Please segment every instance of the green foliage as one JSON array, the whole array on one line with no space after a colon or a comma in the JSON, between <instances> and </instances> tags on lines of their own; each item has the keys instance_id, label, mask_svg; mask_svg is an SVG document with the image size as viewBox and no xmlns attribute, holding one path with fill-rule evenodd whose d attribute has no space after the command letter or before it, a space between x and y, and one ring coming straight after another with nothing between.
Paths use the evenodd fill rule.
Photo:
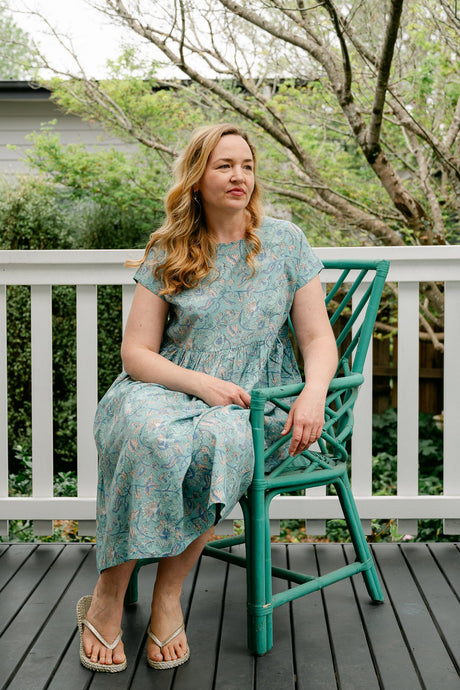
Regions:
<instances>
[{"instance_id":1,"label":"green foliage","mask_svg":"<svg viewBox=\"0 0 460 690\"><path fill-rule=\"evenodd\" d=\"M137 236L138 245L144 247L148 233L145 226L139 230L132 219L149 216L147 208L134 211L128 207L123 216L114 204L83 201L44 178L25 177L13 182L1 181L0 210L0 226L2 230L0 244L1 249L48 249L124 247L127 234L130 240ZM73 286L52 286L53 385L54 469L56 473L75 470L76 456L76 292ZM19 460L13 446L31 447L31 387L30 288L25 286L7 286L7 336L9 455L9 468L12 473L21 472ZM98 313L99 337L99 395L103 394L121 369L119 350L121 339L121 288L102 285L99 290ZM125 231L125 225L132 229L131 235ZM156 215L154 211L150 216L151 223Z\"/></svg>"},{"instance_id":2,"label":"green foliage","mask_svg":"<svg viewBox=\"0 0 460 690\"><path fill-rule=\"evenodd\" d=\"M0 226L2 230L0 237L0 249L26 250L59 249L70 248L71 244L66 225L66 197L61 194L57 194L55 186L49 182L29 176L24 176L13 182L5 178L0 178Z\"/></svg>"},{"instance_id":3,"label":"green foliage","mask_svg":"<svg viewBox=\"0 0 460 690\"><path fill-rule=\"evenodd\" d=\"M61 145L59 136L51 133L46 128L40 133L34 133L29 137L34 146L28 152L28 162L46 175L47 182L54 191L54 195L63 194L63 189L68 202L68 209L75 225L73 243L80 248L122 248L143 247L152 231L161 224L163 217L163 202L165 183L158 165L148 151L140 151L135 155L128 155L113 148L91 153L81 144Z\"/></svg>"},{"instance_id":4,"label":"green foliage","mask_svg":"<svg viewBox=\"0 0 460 690\"><path fill-rule=\"evenodd\" d=\"M17 80L29 78L33 75L37 64L36 55L36 51L32 44L30 36L17 25L9 12L8 3L3 0L0 3L0 80Z\"/></svg>"}]
</instances>

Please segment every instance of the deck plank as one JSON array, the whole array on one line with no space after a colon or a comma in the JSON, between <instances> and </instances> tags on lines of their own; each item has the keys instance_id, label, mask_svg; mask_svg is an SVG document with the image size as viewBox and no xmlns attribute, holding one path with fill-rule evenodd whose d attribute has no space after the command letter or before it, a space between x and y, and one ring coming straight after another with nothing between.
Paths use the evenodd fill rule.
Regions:
<instances>
[{"instance_id":1,"label":"deck plank","mask_svg":"<svg viewBox=\"0 0 460 690\"><path fill-rule=\"evenodd\" d=\"M79 640L75 620L75 605L80 596L91 592L97 579L94 545L84 544L23 544L1 545L0 560L0 618L3 632L0 636L0 689L56 690L141 689L152 686L157 690L279 690L352 690L379 688L386 690L441 688L448 690L460 689L460 552L457 544L378 544L372 546L384 588L385 602L382 606L371 603L360 574L274 610L274 648L263 657L253 657L246 648L245 570L204 556L186 579L183 594L183 607L191 653L191 662L175 670L164 672L150 670L145 659L151 596L157 565L152 563L139 571L139 602L125 609L123 623L128 669L121 674L97 674L84 669L78 661ZM354 558L350 545L319 544L279 545L273 545L273 563L303 572L326 571ZM288 583L274 578L274 591L284 589Z\"/></svg>"},{"instance_id":2,"label":"deck plank","mask_svg":"<svg viewBox=\"0 0 460 690\"><path fill-rule=\"evenodd\" d=\"M43 679L48 680L59 662L75 632L75 621L69 613L72 609L77 595L76 588L80 586L79 580L75 581L75 574L89 554L86 548L76 545L60 552L46 576L25 606L21 609L13 626L8 630L16 634L4 636L10 640L11 649L17 652L20 648L17 644L18 636L28 642L28 628L35 626L36 635L23 659L21 666L10 685L11 690L37 690L43 687Z\"/></svg>"},{"instance_id":3,"label":"deck plank","mask_svg":"<svg viewBox=\"0 0 460 690\"><path fill-rule=\"evenodd\" d=\"M256 688L262 688L266 690L290 690L295 687L294 678L294 665L292 651L290 611L288 604L273 609L273 648L266 655L256 658L255 677ZM287 555L286 546L275 543L272 547L272 562L274 566L286 568L287 564ZM287 582L278 578L273 578L273 592L277 593L287 588Z\"/></svg>"},{"instance_id":4,"label":"deck plank","mask_svg":"<svg viewBox=\"0 0 460 690\"><path fill-rule=\"evenodd\" d=\"M438 631L442 631L440 636L454 664L456 673L460 672L460 604L445 578L440 576L438 565L432 557L427 545L418 543L406 544L403 554L409 565L429 612ZM457 565L460 569L460 557Z\"/></svg>"},{"instance_id":5,"label":"deck plank","mask_svg":"<svg viewBox=\"0 0 460 690\"><path fill-rule=\"evenodd\" d=\"M396 549L383 548L378 551L379 566L393 605L397 612L398 619L414 658L419 674L426 688L439 688L440 676L440 669L442 669L442 690L459 690L459 677L440 637L409 568L403 556L402 549L399 545Z\"/></svg>"},{"instance_id":6,"label":"deck plank","mask_svg":"<svg viewBox=\"0 0 460 690\"><path fill-rule=\"evenodd\" d=\"M446 580L458 599L460 598L460 545L453 543L429 543L427 546L437 563Z\"/></svg>"},{"instance_id":7,"label":"deck plank","mask_svg":"<svg viewBox=\"0 0 460 690\"><path fill-rule=\"evenodd\" d=\"M411 655L400 627L396 613L392 606L391 597L382 582L385 599L384 604L376 604L372 602L366 589L362 575L357 575L351 579L356 595L356 602L361 614L369 646L372 650L378 675L385 690L398 690L401 686L401 669L404 669L404 690L416 690L421 687L420 680L413 663ZM395 550L399 547L395 544L373 545L372 550L378 568L378 556L381 548ZM345 545L345 552L350 563L355 560L354 551L352 545Z\"/></svg>"},{"instance_id":8,"label":"deck plank","mask_svg":"<svg viewBox=\"0 0 460 690\"><path fill-rule=\"evenodd\" d=\"M378 690L379 686L371 652L367 643L350 578L323 589L325 606L329 623L334 656L336 661L338 680L338 684L341 690ZM346 565L345 556L342 546L338 544L317 544L316 549L318 556L319 569L321 574Z\"/></svg>"},{"instance_id":9,"label":"deck plank","mask_svg":"<svg viewBox=\"0 0 460 690\"><path fill-rule=\"evenodd\" d=\"M222 626L215 680L215 687L219 690L233 690L239 687L243 690L252 690L253 686L255 659L247 648L246 603L246 574L244 568L233 566L228 569L228 576L226 584L224 608L223 613ZM244 546L233 547L232 551L238 555L244 555Z\"/></svg>"},{"instance_id":10,"label":"deck plank","mask_svg":"<svg viewBox=\"0 0 460 690\"><path fill-rule=\"evenodd\" d=\"M36 659L39 666L42 662L39 656L35 656L34 649L36 641L47 628L55 607L74 575L79 563L85 554L83 549L68 549L51 545L44 545L34 552L17 574L15 580L10 582L3 590L2 595L9 596L11 600L1 603L1 611L5 608L10 611L12 605L19 601L14 618L0 639L0 657L2 661L1 677L3 682L14 672L17 664L22 663L18 675L24 670L28 674L29 662ZM45 653L47 657L63 642L59 637ZM67 614L62 623L68 626L71 634L74 623ZM17 578L20 582L20 595L15 598L15 582ZM30 687L26 684L15 686L19 688ZM48 662L54 665L54 659ZM32 672L31 683L34 681Z\"/></svg>"},{"instance_id":11,"label":"deck plank","mask_svg":"<svg viewBox=\"0 0 460 690\"><path fill-rule=\"evenodd\" d=\"M0 620L0 636L24 603L27 600L58 554L55 547L47 548L33 549L29 558L25 559L22 565L15 573L13 578L8 578L9 581L0 593L0 610L3 612Z\"/></svg>"},{"instance_id":12,"label":"deck plank","mask_svg":"<svg viewBox=\"0 0 460 690\"><path fill-rule=\"evenodd\" d=\"M225 577L227 566L221 561L204 557L199 560L197 577L190 611L187 622L187 637L191 652L190 662L177 670L174 685L174 690L190 690L193 686L202 690L212 690L215 670L215 663L220 633L221 612L224 596Z\"/></svg>"},{"instance_id":13,"label":"deck plank","mask_svg":"<svg viewBox=\"0 0 460 690\"><path fill-rule=\"evenodd\" d=\"M293 619L295 665L297 678L297 690L308 690L314 688L330 690L336 687L336 676L332 654L327 621L324 608L323 594L319 591L295 600L291 603ZM314 576L318 575L316 552L313 548L305 549L302 544L293 544L288 546L290 568L295 571Z\"/></svg>"},{"instance_id":14,"label":"deck plank","mask_svg":"<svg viewBox=\"0 0 460 690\"><path fill-rule=\"evenodd\" d=\"M16 573L26 560L38 546L34 544L15 544L11 546L3 544L2 554L0 560L0 591L4 588L10 579L15 576Z\"/></svg>"}]
</instances>

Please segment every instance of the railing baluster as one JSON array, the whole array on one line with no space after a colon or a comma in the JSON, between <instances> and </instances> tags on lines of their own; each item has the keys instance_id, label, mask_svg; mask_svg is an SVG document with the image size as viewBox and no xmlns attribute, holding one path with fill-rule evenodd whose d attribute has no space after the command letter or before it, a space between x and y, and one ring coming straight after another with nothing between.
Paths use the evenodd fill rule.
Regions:
<instances>
[{"instance_id":1,"label":"railing baluster","mask_svg":"<svg viewBox=\"0 0 460 690\"><path fill-rule=\"evenodd\" d=\"M458 353L460 338L460 281L445 282L445 326L444 381L444 469L443 476L444 496L460 496L460 464L459 459L460 437L460 425L458 415L458 403L460 391L460 371ZM460 517L456 519L445 519L443 523L443 530L444 534L460 535Z\"/></svg>"},{"instance_id":2,"label":"railing baluster","mask_svg":"<svg viewBox=\"0 0 460 690\"><path fill-rule=\"evenodd\" d=\"M97 351L98 347L97 330L97 285L77 285L77 461L78 495L86 498L95 497L97 482L97 455L92 430L98 394L98 382ZM79 520L79 535L95 534L95 520Z\"/></svg>"},{"instance_id":3,"label":"railing baluster","mask_svg":"<svg viewBox=\"0 0 460 690\"><path fill-rule=\"evenodd\" d=\"M31 348L32 382L32 476L33 496L41 498L53 498L53 389L52 385L53 377L52 348L52 289L50 285L31 285ZM39 516L34 522L34 534L39 535L51 535L53 531L53 522L49 520L41 520Z\"/></svg>"},{"instance_id":4,"label":"railing baluster","mask_svg":"<svg viewBox=\"0 0 460 690\"><path fill-rule=\"evenodd\" d=\"M7 375L7 329L6 306L6 285L0 285L0 496L8 498L8 398ZM8 537L8 520L0 520L0 537Z\"/></svg>"},{"instance_id":5,"label":"railing baluster","mask_svg":"<svg viewBox=\"0 0 460 690\"><path fill-rule=\"evenodd\" d=\"M327 532L327 521L318 519L308 518L305 521L305 529L307 534L318 536L325 536ZM304 495L310 497L326 496L326 486L317 486L319 487L314 487L304 490ZM326 300L328 304L327 289L327 283L322 281L322 286L323 294ZM316 442L312 447L313 450L318 450L319 446Z\"/></svg>"},{"instance_id":6,"label":"railing baluster","mask_svg":"<svg viewBox=\"0 0 460 690\"><path fill-rule=\"evenodd\" d=\"M122 290L122 323L123 333L124 333L129 312L134 294L135 289L135 285L123 285Z\"/></svg>"},{"instance_id":7,"label":"railing baluster","mask_svg":"<svg viewBox=\"0 0 460 690\"><path fill-rule=\"evenodd\" d=\"M372 496L372 490L372 368L372 343L371 341L363 369L363 374L365 378L354 407L354 417L356 421L351 441L351 479L354 496ZM353 309L358 305L367 288L366 284L361 284L353 297ZM371 534L372 529L371 520L361 520L365 534ZM359 328L363 320L363 315L360 315L353 327L353 336Z\"/></svg>"},{"instance_id":8,"label":"railing baluster","mask_svg":"<svg viewBox=\"0 0 460 690\"><path fill-rule=\"evenodd\" d=\"M409 496L418 496L418 422L419 398L419 282L400 283L398 290L398 394L397 398L398 408L397 479L398 495ZM417 534L417 519L398 520L398 532L406 534Z\"/></svg>"}]
</instances>

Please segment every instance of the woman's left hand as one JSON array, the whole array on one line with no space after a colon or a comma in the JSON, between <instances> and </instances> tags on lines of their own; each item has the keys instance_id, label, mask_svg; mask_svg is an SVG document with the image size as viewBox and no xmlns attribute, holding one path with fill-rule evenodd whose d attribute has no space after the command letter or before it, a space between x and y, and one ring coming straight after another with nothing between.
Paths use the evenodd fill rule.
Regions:
<instances>
[{"instance_id":1,"label":"woman's left hand","mask_svg":"<svg viewBox=\"0 0 460 690\"><path fill-rule=\"evenodd\" d=\"M321 434L324 422L324 414L326 393L311 390L306 386L292 406L281 435L286 435L292 428L292 437L289 449L289 453L292 457L301 452L317 441Z\"/></svg>"}]
</instances>

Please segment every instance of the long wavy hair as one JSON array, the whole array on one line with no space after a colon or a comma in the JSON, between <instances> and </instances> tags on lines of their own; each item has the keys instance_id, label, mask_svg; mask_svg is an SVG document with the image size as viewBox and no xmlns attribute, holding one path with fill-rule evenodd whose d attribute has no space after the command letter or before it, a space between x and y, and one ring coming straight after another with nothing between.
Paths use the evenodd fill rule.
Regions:
<instances>
[{"instance_id":1,"label":"long wavy hair","mask_svg":"<svg viewBox=\"0 0 460 690\"><path fill-rule=\"evenodd\" d=\"M160 228L151 234L142 260L126 262L131 266L139 265L145 261L151 248L157 243L165 251L166 259L154 269L155 278L160 279L164 285L160 295L175 295L184 289L196 287L201 280L208 275L213 268L213 261L215 254L215 242L208 231L203 207L198 194L194 193L194 187L200 182L211 154L222 136L237 135L242 137L250 148L254 162L254 173L256 169L256 152L246 133L237 126L227 123L200 128L195 131L188 145L176 161L175 174L176 181L168 193L165 201L166 221ZM254 274L255 268L254 258L260 250L261 244L256 230L260 225L263 214L260 185L255 176L255 186L249 202L245 210L247 218L245 237L247 244L246 260Z\"/></svg>"}]
</instances>

